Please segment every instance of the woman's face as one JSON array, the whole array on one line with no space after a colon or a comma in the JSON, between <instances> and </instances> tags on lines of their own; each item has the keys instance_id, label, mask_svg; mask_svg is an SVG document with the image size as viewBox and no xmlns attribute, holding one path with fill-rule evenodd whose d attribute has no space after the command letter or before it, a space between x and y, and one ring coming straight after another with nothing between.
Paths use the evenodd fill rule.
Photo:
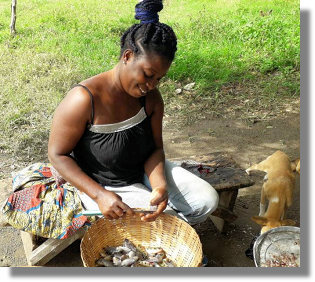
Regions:
<instances>
[{"instance_id":1,"label":"woman's face","mask_svg":"<svg viewBox=\"0 0 315 282\"><path fill-rule=\"evenodd\" d=\"M156 87L162 77L165 76L170 67L171 63L163 57L155 54L145 54L135 57L132 51L127 50L122 59L122 70L120 78L123 89L130 95L134 97L139 98L148 94L148 92Z\"/></svg>"}]
</instances>

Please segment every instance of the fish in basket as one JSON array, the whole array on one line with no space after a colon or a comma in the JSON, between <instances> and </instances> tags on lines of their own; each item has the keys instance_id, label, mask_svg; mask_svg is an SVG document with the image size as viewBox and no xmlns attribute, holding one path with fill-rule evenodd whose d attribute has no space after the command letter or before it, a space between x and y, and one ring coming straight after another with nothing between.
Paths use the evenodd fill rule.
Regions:
<instances>
[{"instance_id":1,"label":"fish in basket","mask_svg":"<svg viewBox=\"0 0 315 282\"><path fill-rule=\"evenodd\" d=\"M110 267L118 266L167 267L198 267L202 265L202 246L198 235L194 229L186 222L174 216L164 213L162 213L154 222L142 222L139 214L131 215L125 214L122 218L111 220L101 218L94 222L84 235L80 245L82 262L85 267L105 266Z\"/></svg>"},{"instance_id":2,"label":"fish in basket","mask_svg":"<svg viewBox=\"0 0 315 282\"><path fill-rule=\"evenodd\" d=\"M95 263L97 265L95 266L114 267L124 266L129 267L174 267L176 266L167 256L165 251L161 248L156 247L150 248L152 247L145 248L142 246L135 246L132 242L127 239L125 239L122 246L110 246L103 249L100 253L101 258L97 259Z\"/></svg>"}]
</instances>

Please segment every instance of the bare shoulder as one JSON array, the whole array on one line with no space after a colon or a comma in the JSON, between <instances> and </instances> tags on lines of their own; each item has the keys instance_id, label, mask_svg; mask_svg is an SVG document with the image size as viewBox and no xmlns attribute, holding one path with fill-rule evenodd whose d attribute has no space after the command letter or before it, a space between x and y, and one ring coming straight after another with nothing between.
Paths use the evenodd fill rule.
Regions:
<instances>
[{"instance_id":1,"label":"bare shoulder","mask_svg":"<svg viewBox=\"0 0 315 282\"><path fill-rule=\"evenodd\" d=\"M65 97L58 106L54 114L52 123L50 133L48 148L48 152L50 156L56 154L67 154L71 152L83 134L91 118L91 104L89 94L85 92L84 88L80 87L75 87L69 91Z\"/></svg>"},{"instance_id":2,"label":"bare shoulder","mask_svg":"<svg viewBox=\"0 0 315 282\"><path fill-rule=\"evenodd\" d=\"M74 87L69 91L65 97L58 106L55 112L55 117L58 116L62 117L65 121L78 120L87 122L90 121L91 113L91 99L89 94L85 88L81 87Z\"/></svg>"}]
</instances>

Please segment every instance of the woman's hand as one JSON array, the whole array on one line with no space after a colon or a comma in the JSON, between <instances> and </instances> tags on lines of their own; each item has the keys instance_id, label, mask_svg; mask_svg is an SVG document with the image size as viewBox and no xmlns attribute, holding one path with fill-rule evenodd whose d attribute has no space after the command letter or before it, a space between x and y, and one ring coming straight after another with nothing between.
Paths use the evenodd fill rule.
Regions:
<instances>
[{"instance_id":1,"label":"woman's hand","mask_svg":"<svg viewBox=\"0 0 315 282\"><path fill-rule=\"evenodd\" d=\"M141 214L141 220L146 221L146 222L153 221L166 209L168 201L168 195L167 188L165 187L161 187L157 188L154 188L151 193L151 198L150 205L153 206L157 206L157 210L154 212L149 214L143 215L145 214Z\"/></svg>"},{"instance_id":2,"label":"woman's hand","mask_svg":"<svg viewBox=\"0 0 315 282\"><path fill-rule=\"evenodd\" d=\"M127 204L123 203L121 197L115 193L110 191L105 190L97 197L96 201L98 205L100 210L105 217L106 218L111 220L112 219L117 219L122 216L123 216L124 212L128 213L128 214L133 216L134 212Z\"/></svg>"}]
</instances>

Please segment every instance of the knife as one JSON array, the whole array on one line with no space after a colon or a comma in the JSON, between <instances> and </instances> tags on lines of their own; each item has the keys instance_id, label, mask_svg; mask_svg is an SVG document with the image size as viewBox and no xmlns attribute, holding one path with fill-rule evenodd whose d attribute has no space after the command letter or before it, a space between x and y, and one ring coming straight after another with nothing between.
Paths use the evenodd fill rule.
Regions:
<instances>
[{"instance_id":1,"label":"knife","mask_svg":"<svg viewBox=\"0 0 315 282\"><path fill-rule=\"evenodd\" d=\"M139 213L154 213L156 211L157 207L155 206L151 206L150 209L136 208L132 208L134 212ZM103 214L99 211L101 210L86 210L82 211L82 214L86 216L103 216Z\"/></svg>"}]
</instances>

